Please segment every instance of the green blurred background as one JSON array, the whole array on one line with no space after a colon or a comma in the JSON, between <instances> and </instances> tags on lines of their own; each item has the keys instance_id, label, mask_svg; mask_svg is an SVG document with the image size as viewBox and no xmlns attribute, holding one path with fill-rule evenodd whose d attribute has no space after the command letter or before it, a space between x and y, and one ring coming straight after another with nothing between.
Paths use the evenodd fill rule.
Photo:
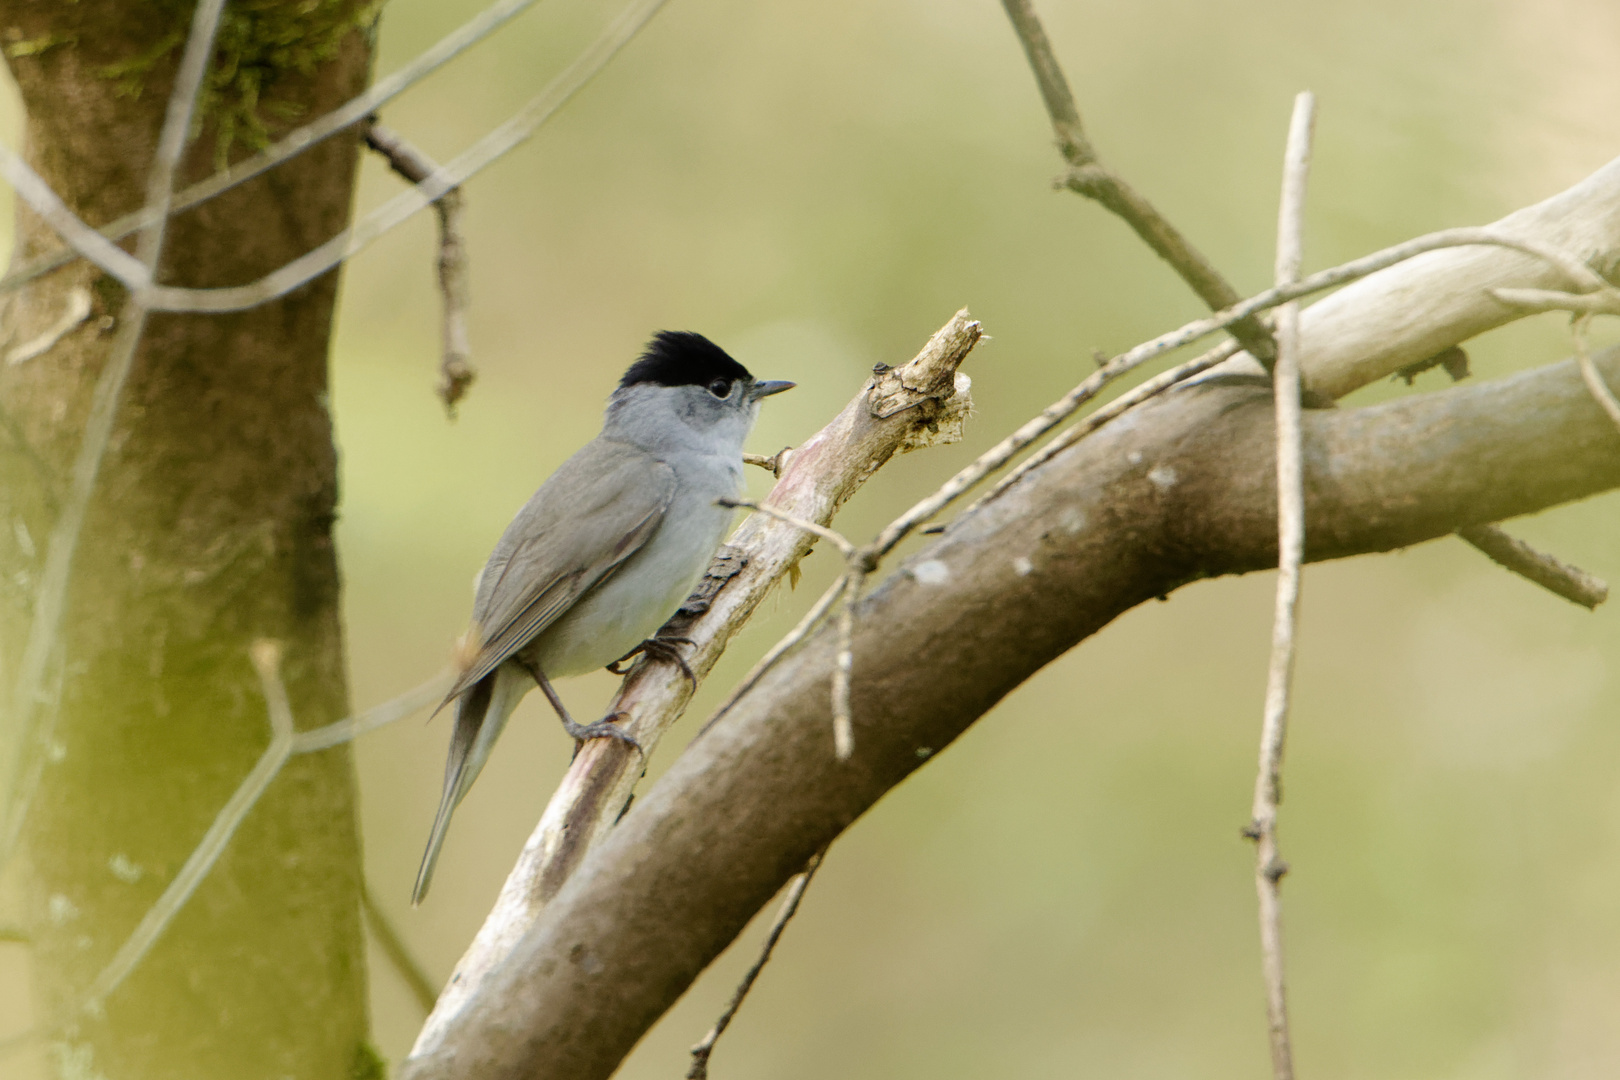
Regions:
<instances>
[{"instance_id":1,"label":"green blurred background","mask_svg":"<svg viewBox=\"0 0 1620 1080\"><path fill-rule=\"evenodd\" d=\"M873 362L900 363L964 304L994 336L969 358L977 410L963 445L898 458L847 507L839 526L863 537L1092 369L1092 349L1117 351L1202 313L1199 303L1119 222L1050 184L1060 165L1026 62L996 0L676 1L544 132L467 188L477 383L452 424L432 394L438 346L433 221L424 215L363 253L346 271L331 393L343 457L341 547L356 707L388 699L441 668L469 610L472 578L509 517L550 469L595 432L606 393L653 329L699 329L760 374L801 384L766 407L752 449L767 453L804 439L849 399ZM839 840L760 984L715 1054L716 1077L1256 1077L1268 1067L1247 822L1270 622L1270 575L1200 584L1128 615L1029 683ZM1284 890L1297 1064L1311 1078L1609 1077L1620 1071L1620 687L1608 674L1620 637L1613 607L1591 615L1502 572L1455 539L1394 555L1312 567L1307 578L1281 837L1293 871ZM1620 152L1620 9L1602 0L1394 3L1039 0L1101 155L1145 192L1246 292L1269 282L1280 154L1293 93L1313 89L1321 110L1306 236L1311 269L1435 228L1484 222L1565 188ZM458 815L430 900L412 911L407 896L439 790L447 722L404 721L357 744L369 883L431 975L442 980L472 936L570 756L570 743L533 695ZM435 156L450 157L533 95L618 9L602 0L550 0L382 114ZM759 919L627 1060L624 1077L678 1077L764 934ZM834 568L818 553L735 645L653 766L658 773L734 679L795 620ZM1620 502L1610 496L1513 524L1514 532L1614 581ZM476 11L479 3L393 0L382 19L380 73L395 68ZM1546 315L1471 344L1476 379L1551 361L1568 353L1563 321ZM390 1060L404 1056L422 1017L392 968L373 952L376 1040ZM600 707L614 683L601 674L562 687L581 713ZM1439 372L1362 391L1351 403L1443 388ZM360 207L396 193L399 181L368 160Z\"/></svg>"}]
</instances>

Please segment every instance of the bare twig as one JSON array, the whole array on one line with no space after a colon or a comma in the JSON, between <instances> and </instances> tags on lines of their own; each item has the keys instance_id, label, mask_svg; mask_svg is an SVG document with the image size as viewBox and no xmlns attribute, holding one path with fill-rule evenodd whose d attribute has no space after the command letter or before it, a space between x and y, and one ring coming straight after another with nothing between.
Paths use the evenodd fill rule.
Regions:
<instances>
[{"instance_id":1,"label":"bare twig","mask_svg":"<svg viewBox=\"0 0 1620 1080\"><path fill-rule=\"evenodd\" d=\"M470 292L466 263L466 244L460 226L463 205L461 188L452 188L434 203L439 221L440 250L437 266L442 305L442 339L441 380L438 391L449 415L453 418L457 404L476 377L476 370L471 366L466 321ZM373 119L366 126L364 138L368 147L384 156L396 172L414 184L421 184L442 167L396 132Z\"/></svg>"},{"instance_id":2,"label":"bare twig","mask_svg":"<svg viewBox=\"0 0 1620 1080\"><path fill-rule=\"evenodd\" d=\"M85 1007L95 1009L136 967L188 901L223 852L238 826L279 772L294 747L293 719L279 670L280 648L274 642L257 642L249 652L265 695L272 739L256 764L232 795L177 874L91 985Z\"/></svg>"},{"instance_id":3,"label":"bare twig","mask_svg":"<svg viewBox=\"0 0 1620 1080\"><path fill-rule=\"evenodd\" d=\"M454 679L450 673L442 673L430 680L392 699L363 712L321 727L298 733L294 738L292 754L312 753L348 742L367 732L394 722L440 701Z\"/></svg>"},{"instance_id":4,"label":"bare twig","mask_svg":"<svg viewBox=\"0 0 1620 1080\"><path fill-rule=\"evenodd\" d=\"M1487 524L1458 529L1457 535L1481 551L1499 565L1574 603L1592 609L1605 601L1608 595L1608 586L1604 580L1537 550L1494 525Z\"/></svg>"},{"instance_id":5,"label":"bare twig","mask_svg":"<svg viewBox=\"0 0 1620 1080\"><path fill-rule=\"evenodd\" d=\"M827 594L842 596L839 624L839 652L832 679L832 714L835 753L839 760L847 760L853 753L853 726L850 703L853 663L854 610L866 578L876 568L876 560L870 549L857 547L836 531L757 502L724 498L718 501L724 506L750 509L812 533L833 542L845 556L846 568L837 586ZM820 618L831 606L830 600L813 608L814 619L808 617L756 668L760 674L817 626ZM757 675L751 672L742 687L750 686Z\"/></svg>"},{"instance_id":6,"label":"bare twig","mask_svg":"<svg viewBox=\"0 0 1620 1080\"><path fill-rule=\"evenodd\" d=\"M396 72L378 80L367 91L307 125L300 127L260 152L185 189L174 198L174 211L192 208L268 170L365 119L379 107L489 35L536 2L532 0L501 0L458 28ZM34 259L0 278L0 292L10 291L77 259L84 249L78 245ZM153 222L149 208L144 207L103 227L99 233L109 241L117 241ZM0 174L12 177L2 166L8 152L0 146Z\"/></svg>"},{"instance_id":7,"label":"bare twig","mask_svg":"<svg viewBox=\"0 0 1620 1080\"><path fill-rule=\"evenodd\" d=\"M32 799L31 785L16 785L24 759L34 750L35 716L47 661L54 647L66 601L73 559L125 384L141 340L150 307L147 300L162 251L172 199L173 178L186 141L197 95L212 51L224 0L202 0L196 7L185 51L178 68L148 179L146 207L156 216L143 227L136 244L134 286L119 321L119 330L93 392L84 434L74 463L70 490L48 541L45 561L14 689L13 710L19 732L6 786L9 803L0 841L0 867L8 862L22 826L22 811ZM58 212L46 221L60 232L63 220L83 224L21 160L0 155L0 166L9 161L40 184ZM104 237L70 236L64 233L64 239L111 247ZM120 261L130 257L117 248Z\"/></svg>"},{"instance_id":8,"label":"bare twig","mask_svg":"<svg viewBox=\"0 0 1620 1080\"><path fill-rule=\"evenodd\" d=\"M1273 1071L1276 1080L1292 1080L1293 1070L1286 1000L1279 883L1287 868L1278 849L1276 830L1281 788L1280 772L1287 726L1305 536L1299 352L1299 311L1296 303L1288 303L1278 312L1278 358L1273 374L1276 416L1279 570L1271 651L1252 819L1247 831L1257 844L1256 885L1259 899L1260 931ZM1286 149L1278 234L1276 278L1279 285L1298 280L1302 261L1303 217L1314 117L1314 97L1308 92L1297 95Z\"/></svg>"},{"instance_id":9,"label":"bare twig","mask_svg":"<svg viewBox=\"0 0 1620 1080\"><path fill-rule=\"evenodd\" d=\"M361 886L362 909L379 946L402 979L424 1014L430 1012L438 995L438 989L411 953L392 921L379 906L367 882L362 879Z\"/></svg>"},{"instance_id":10,"label":"bare twig","mask_svg":"<svg viewBox=\"0 0 1620 1080\"><path fill-rule=\"evenodd\" d=\"M1616 425L1620 428L1620 402L1597 370L1591 357L1586 335L1586 331L1592 317L1591 313L1584 313L1576 316L1572 322L1572 335L1584 384L1593 397Z\"/></svg>"},{"instance_id":11,"label":"bare twig","mask_svg":"<svg viewBox=\"0 0 1620 1080\"><path fill-rule=\"evenodd\" d=\"M744 509L763 514L824 539L835 545L848 558L856 553L856 546L837 531L818 523L780 509L774 506L755 501L723 497L715 501L724 508Z\"/></svg>"},{"instance_id":12,"label":"bare twig","mask_svg":"<svg viewBox=\"0 0 1620 1080\"><path fill-rule=\"evenodd\" d=\"M144 264L91 227L71 211L55 192L18 154L0 143L0 173L35 213L68 244L73 254L63 262L82 255L132 291L145 287L150 281L150 272Z\"/></svg>"},{"instance_id":13,"label":"bare twig","mask_svg":"<svg viewBox=\"0 0 1620 1080\"><path fill-rule=\"evenodd\" d=\"M64 337L87 319L92 312L92 299L88 289L81 286L75 286L69 290L66 308L61 316L51 325L31 339L6 351L4 361L12 365L24 363L48 352Z\"/></svg>"},{"instance_id":14,"label":"bare twig","mask_svg":"<svg viewBox=\"0 0 1620 1080\"><path fill-rule=\"evenodd\" d=\"M768 456L744 453L744 463L766 469L775 477L780 478L788 457L793 448L785 447L776 454Z\"/></svg>"},{"instance_id":15,"label":"bare twig","mask_svg":"<svg viewBox=\"0 0 1620 1080\"><path fill-rule=\"evenodd\" d=\"M1547 311L1560 310L1578 313L1620 315L1620 291L1609 285L1592 292L1579 294L1554 290L1510 288L1494 288L1487 291L1501 302L1532 311Z\"/></svg>"},{"instance_id":16,"label":"bare twig","mask_svg":"<svg viewBox=\"0 0 1620 1080\"><path fill-rule=\"evenodd\" d=\"M1073 191L1098 202L1124 220L1213 310L1228 308L1241 300L1241 295L1200 251L1133 187L1101 163L1085 131L1069 85L1030 0L1003 0L1003 5L1024 48L1049 113L1059 148L1070 167L1060 182ZM1230 330L1250 353L1269 367L1275 355L1275 344L1268 329L1252 316L1233 323Z\"/></svg>"},{"instance_id":17,"label":"bare twig","mask_svg":"<svg viewBox=\"0 0 1620 1080\"><path fill-rule=\"evenodd\" d=\"M826 847L813 854L803 870L789 885L787 894L769 931L758 958L746 973L719 1018L702 1040L691 1048L692 1062L685 1080L707 1080L709 1058L718 1039L727 1028L771 956L776 945L787 924L794 916L804 893L825 856Z\"/></svg>"},{"instance_id":18,"label":"bare twig","mask_svg":"<svg viewBox=\"0 0 1620 1080\"><path fill-rule=\"evenodd\" d=\"M1620 290L1605 284L1594 291L1580 294L1552 290L1499 288L1489 290L1492 295L1503 302L1532 311L1564 310L1573 313L1571 332L1577 358L1585 384L1593 397L1616 424L1620 427L1620 402L1598 373L1591 360L1587 332L1591 319L1597 314L1620 315Z\"/></svg>"},{"instance_id":19,"label":"bare twig","mask_svg":"<svg viewBox=\"0 0 1620 1080\"><path fill-rule=\"evenodd\" d=\"M1095 430L1145 401L1222 363L1237 353L1242 346L1236 340L1229 340L1201 355L1151 378L1090 414L1055 437L1012 470L970 507L968 512L1000 495L1028 472L1044 463Z\"/></svg>"}]
</instances>

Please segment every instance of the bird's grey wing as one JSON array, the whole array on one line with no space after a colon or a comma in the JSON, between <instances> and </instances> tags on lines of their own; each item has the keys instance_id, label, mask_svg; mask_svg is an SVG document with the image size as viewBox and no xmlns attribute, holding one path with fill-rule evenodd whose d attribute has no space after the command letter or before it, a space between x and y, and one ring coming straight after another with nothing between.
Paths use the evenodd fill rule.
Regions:
<instances>
[{"instance_id":1,"label":"bird's grey wing","mask_svg":"<svg viewBox=\"0 0 1620 1080\"><path fill-rule=\"evenodd\" d=\"M484 573L494 581L481 581L474 617L477 647L445 700L457 697L534 639L590 589L608 576L646 542L662 521L676 488L672 468L627 444L597 442L591 455L576 454L547 482L509 527Z\"/></svg>"}]
</instances>

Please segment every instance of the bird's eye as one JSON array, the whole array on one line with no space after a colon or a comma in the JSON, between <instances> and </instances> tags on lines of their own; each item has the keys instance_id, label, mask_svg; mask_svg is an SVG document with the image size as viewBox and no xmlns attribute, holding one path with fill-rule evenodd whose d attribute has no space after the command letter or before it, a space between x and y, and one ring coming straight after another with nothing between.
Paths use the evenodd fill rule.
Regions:
<instances>
[{"instance_id":1,"label":"bird's eye","mask_svg":"<svg viewBox=\"0 0 1620 1080\"><path fill-rule=\"evenodd\" d=\"M707 388L709 392L717 398L724 399L728 397L731 389L732 384L729 380L722 378L718 378L710 382Z\"/></svg>"}]
</instances>

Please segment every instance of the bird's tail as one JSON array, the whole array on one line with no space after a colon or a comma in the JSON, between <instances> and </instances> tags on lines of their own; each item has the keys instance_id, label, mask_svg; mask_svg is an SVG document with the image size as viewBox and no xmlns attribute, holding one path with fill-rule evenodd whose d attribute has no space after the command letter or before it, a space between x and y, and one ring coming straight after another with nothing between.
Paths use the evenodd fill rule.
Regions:
<instances>
[{"instance_id":1,"label":"bird's tail","mask_svg":"<svg viewBox=\"0 0 1620 1080\"><path fill-rule=\"evenodd\" d=\"M473 752L488 715L497 675L493 673L473 685L457 702L455 721L448 752L442 796L413 890L412 906L419 905L425 897L454 811L479 771L484 755L475 756ZM505 723L502 715L497 723Z\"/></svg>"}]
</instances>

